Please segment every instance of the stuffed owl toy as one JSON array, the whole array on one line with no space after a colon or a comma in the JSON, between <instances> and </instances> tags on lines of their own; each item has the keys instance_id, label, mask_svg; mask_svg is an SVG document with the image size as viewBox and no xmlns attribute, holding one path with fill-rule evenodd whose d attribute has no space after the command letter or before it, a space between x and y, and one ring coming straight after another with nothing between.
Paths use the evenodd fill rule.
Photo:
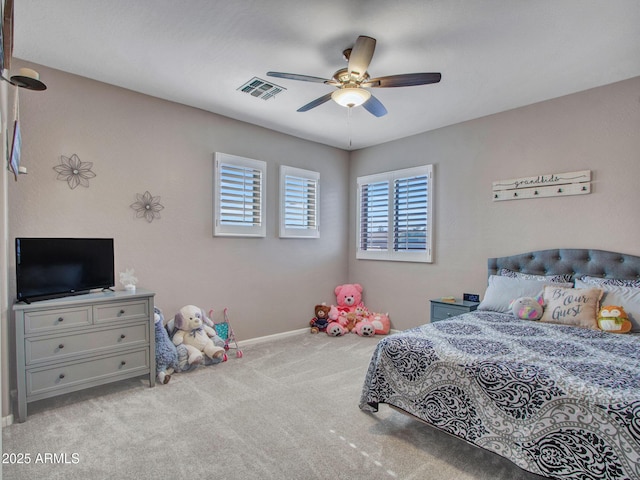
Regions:
<instances>
[{"instance_id":1,"label":"stuffed owl toy","mask_svg":"<svg viewBox=\"0 0 640 480\"><path fill-rule=\"evenodd\" d=\"M626 312L622 306L609 306L611 305L601 307L598 317L598 326L601 330L613 333L626 333L631 330L632 324L629 320Z\"/></svg>"}]
</instances>

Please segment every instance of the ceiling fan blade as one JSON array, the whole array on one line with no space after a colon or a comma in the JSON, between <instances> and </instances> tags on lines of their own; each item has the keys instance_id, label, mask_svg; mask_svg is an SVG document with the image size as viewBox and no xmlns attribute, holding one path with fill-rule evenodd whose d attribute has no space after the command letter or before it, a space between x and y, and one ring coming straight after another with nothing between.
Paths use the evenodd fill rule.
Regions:
<instances>
[{"instance_id":1,"label":"ceiling fan blade","mask_svg":"<svg viewBox=\"0 0 640 480\"><path fill-rule=\"evenodd\" d=\"M364 87L384 88L413 86L437 83L441 80L441 73L410 73L408 74L401 74L375 78L369 80L361 85Z\"/></svg>"},{"instance_id":2,"label":"ceiling fan blade","mask_svg":"<svg viewBox=\"0 0 640 480\"><path fill-rule=\"evenodd\" d=\"M359 77L363 77L368 68L373 56L375 50L376 42L374 38L366 36L359 36L356 41L354 47L353 47L349 56L348 67L348 73L357 73Z\"/></svg>"},{"instance_id":3,"label":"ceiling fan blade","mask_svg":"<svg viewBox=\"0 0 640 480\"><path fill-rule=\"evenodd\" d=\"M312 76L297 74L279 72L267 71L267 76L282 78L294 80L305 81L309 82L322 83L329 82L329 80L323 78Z\"/></svg>"},{"instance_id":4,"label":"ceiling fan blade","mask_svg":"<svg viewBox=\"0 0 640 480\"><path fill-rule=\"evenodd\" d=\"M296 111L300 112L305 112L314 108L324 103L332 99L331 98L332 92L329 93L324 95L323 96L316 99L301 107Z\"/></svg>"},{"instance_id":5,"label":"ceiling fan blade","mask_svg":"<svg viewBox=\"0 0 640 480\"><path fill-rule=\"evenodd\" d=\"M363 107L372 114L377 117L380 117L385 115L388 113L387 110L384 106L376 97L372 95L367 101L362 104Z\"/></svg>"}]
</instances>

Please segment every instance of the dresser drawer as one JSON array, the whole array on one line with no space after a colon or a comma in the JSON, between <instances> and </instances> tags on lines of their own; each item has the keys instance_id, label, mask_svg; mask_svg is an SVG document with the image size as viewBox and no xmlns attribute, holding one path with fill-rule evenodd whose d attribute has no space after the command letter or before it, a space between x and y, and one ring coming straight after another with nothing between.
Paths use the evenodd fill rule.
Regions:
<instances>
[{"instance_id":1,"label":"dresser drawer","mask_svg":"<svg viewBox=\"0 0 640 480\"><path fill-rule=\"evenodd\" d=\"M72 327L92 325L92 311L91 306L81 306L81 307L50 310L37 310L25 312L24 317L24 326L25 334L43 332L60 331Z\"/></svg>"},{"instance_id":2,"label":"dresser drawer","mask_svg":"<svg viewBox=\"0 0 640 480\"><path fill-rule=\"evenodd\" d=\"M26 394L31 397L39 395L47 398L49 392L63 389L70 391L83 384L98 384L105 383L109 377L132 376L138 370L143 373L149 370L149 347L135 351L130 351L107 356L103 356L86 361L57 366L48 368L26 370Z\"/></svg>"},{"instance_id":3,"label":"dresser drawer","mask_svg":"<svg viewBox=\"0 0 640 480\"><path fill-rule=\"evenodd\" d=\"M25 343L25 357L27 365L45 361L49 362L66 359L70 356L88 353L99 353L106 349L124 346L132 346L138 343L143 345L149 343L149 329L147 323L139 323L135 325L124 325L110 329L93 330L88 332L52 337L44 337L26 338Z\"/></svg>"},{"instance_id":4,"label":"dresser drawer","mask_svg":"<svg viewBox=\"0 0 640 480\"><path fill-rule=\"evenodd\" d=\"M112 303L101 305L93 305L94 324L98 324L126 320L145 319L149 320L150 316L147 301L131 301L127 302Z\"/></svg>"}]
</instances>

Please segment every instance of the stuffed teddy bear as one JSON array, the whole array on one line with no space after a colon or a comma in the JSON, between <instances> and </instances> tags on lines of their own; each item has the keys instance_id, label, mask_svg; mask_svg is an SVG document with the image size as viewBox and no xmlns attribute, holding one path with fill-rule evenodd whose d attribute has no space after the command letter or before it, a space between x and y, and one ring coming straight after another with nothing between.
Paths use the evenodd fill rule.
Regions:
<instances>
[{"instance_id":1,"label":"stuffed teddy bear","mask_svg":"<svg viewBox=\"0 0 640 480\"><path fill-rule=\"evenodd\" d=\"M326 306L326 304L321 304L314 307L315 316L310 322L311 329L311 333L325 332L329 323L329 317L330 307Z\"/></svg>"},{"instance_id":2,"label":"stuffed teddy bear","mask_svg":"<svg viewBox=\"0 0 640 480\"><path fill-rule=\"evenodd\" d=\"M339 311L347 313L355 311L356 307L362 304L362 293L363 289L360 284L344 284L336 287L334 291L337 299L337 306Z\"/></svg>"},{"instance_id":3,"label":"stuffed teddy bear","mask_svg":"<svg viewBox=\"0 0 640 480\"><path fill-rule=\"evenodd\" d=\"M368 321L372 323L374 327L376 335L387 335L390 331L390 320L388 314L378 313L371 313L368 318Z\"/></svg>"},{"instance_id":4,"label":"stuffed teddy bear","mask_svg":"<svg viewBox=\"0 0 640 480\"><path fill-rule=\"evenodd\" d=\"M340 322L341 318L340 313L338 309L335 305L331 305L328 315L329 323L327 327L326 332L329 336L342 336L347 332Z\"/></svg>"},{"instance_id":5,"label":"stuffed teddy bear","mask_svg":"<svg viewBox=\"0 0 640 480\"><path fill-rule=\"evenodd\" d=\"M178 366L178 356L176 347L172 342L164 325L164 317L162 311L158 308L154 306L155 338L155 356L157 380L162 384L166 384L171 380L171 375Z\"/></svg>"},{"instance_id":6,"label":"stuffed teddy bear","mask_svg":"<svg viewBox=\"0 0 640 480\"><path fill-rule=\"evenodd\" d=\"M510 304L510 308L513 314L516 318L527 320L538 320L542 317L544 301L541 295L536 298L530 297L521 297L512 301Z\"/></svg>"},{"instance_id":7,"label":"stuffed teddy bear","mask_svg":"<svg viewBox=\"0 0 640 480\"><path fill-rule=\"evenodd\" d=\"M344 284L336 287L334 291L337 301L337 308L340 316L338 321L347 332L351 332L355 327L358 320L362 318L357 316L357 312L363 312L367 310L362 301L362 293L363 289L360 284Z\"/></svg>"},{"instance_id":8,"label":"stuffed teddy bear","mask_svg":"<svg viewBox=\"0 0 640 480\"><path fill-rule=\"evenodd\" d=\"M339 321L343 327L347 332L352 332L355 330L356 326L359 322L360 318L356 314L355 312L349 312L345 314L342 314Z\"/></svg>"},{"instance_id":9,"label":"stuffed teddy bear","mask_svg":"<svg viewBox=\"0 0 640 480\"><path fill-rule=\"evenodd\" d=\"M598 327L604 331L614 333L626 333L630 331L632 327L631 321L629 321L627 313L622 306L602 306L598 315Z\"/></svg>"},{"instance_id":10,"label":"stuffed teddy bear","mask_svg":"<svg viewBox=\"0 0 640 480\"><path fill-rule=\"evenodd\" d=\"M210 359L220 358L224 358L225 352L224 348L216 345L212 338L217 336L214 328L208 325L205 319L207 318L203 310L196 306L192 305L188 305L181 308L174 318L174 327L176 330L173 336L173 342L175 346L185 345L189 354L188 359L188 364L199 364L203 362L203 354Z\"/></svg>"}]
</instances>

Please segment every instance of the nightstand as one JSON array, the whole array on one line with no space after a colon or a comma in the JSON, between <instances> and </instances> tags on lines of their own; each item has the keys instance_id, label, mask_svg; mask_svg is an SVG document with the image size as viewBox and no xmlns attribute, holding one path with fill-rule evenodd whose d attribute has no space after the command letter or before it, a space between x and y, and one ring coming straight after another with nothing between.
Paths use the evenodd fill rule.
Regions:
<instances>
[{"instance_id":1,"label":"nightstand","mask_svg":"<svg viewBox=\"0 0 640 480\"><path fill-rule=\"evenodd\" d=\"M457 299L453 302L448 302L438 299L434 299L430 300L431 306L430 322L435 322L447 319L451 317L476 310L480 302L474 302Z\"/></svg>"}]
</instances>

